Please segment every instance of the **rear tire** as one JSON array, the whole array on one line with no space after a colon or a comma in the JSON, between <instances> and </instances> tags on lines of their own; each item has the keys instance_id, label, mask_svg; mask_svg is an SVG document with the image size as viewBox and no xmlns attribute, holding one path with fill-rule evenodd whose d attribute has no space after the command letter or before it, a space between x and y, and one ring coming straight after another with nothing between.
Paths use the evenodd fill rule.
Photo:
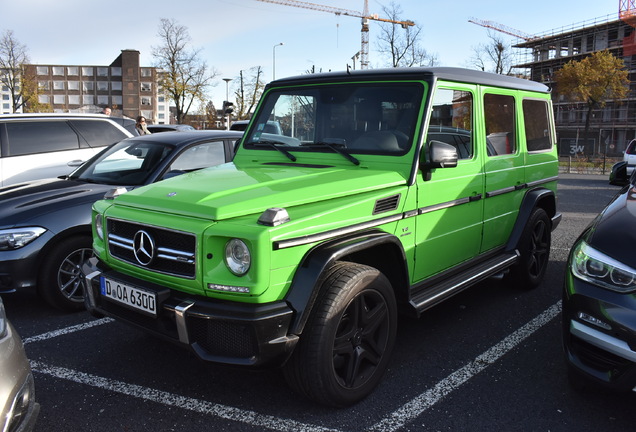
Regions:
<instances>
[{"instance_id":1,"label":"rear tire","mask_svg":"<svg viewBox=\"0 0 636 432\"><path fill-rule=\"evenodd\" d=\"M333 265L321 288L321 292L294 353L283 369L287 382L295 391L321 404L338 407L350 406L368 396L378 384L387 368L394 344L397 327L397 310L393 290L387 278L375 268L357 264L344 262Z\"/></svg>"},{"instance_id":2,"label":"rear tire","mask_svg":"<svg viewBox=\"0 0 636 432\"><path fill-rule=\"evenodd\" d=\"M551 243L551 221L546 212L541 208L535 208L530 216L518 245L520 256L519 262L511 269L511 273L512 279L516 285L526 289L531 289L537 287L542 281L548 266Z\"/></svg>"},{"instance_id":3,"label":"rear tire","mask_svg":"<svg viewBox=\"0 0 636 432\"><path fill-rule=\"evenodd\" d=\"M52 306L65 311L76 311L84 309L85 279L81 267L85 260L93 256L92 247L92 239L88 236L77 236L62 240L47 253L38 280L38 291L42 298Z\"/></svg>"}]
</instances>

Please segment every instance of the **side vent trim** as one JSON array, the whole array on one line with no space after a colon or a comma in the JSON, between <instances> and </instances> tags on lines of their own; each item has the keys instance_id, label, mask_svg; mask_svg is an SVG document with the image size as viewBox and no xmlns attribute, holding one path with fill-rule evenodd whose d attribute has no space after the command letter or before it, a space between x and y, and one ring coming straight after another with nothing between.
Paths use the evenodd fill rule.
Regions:
<instances>
[{"instance_id":1,"label":"side vent trim","mask_svg":"<svg viewBox=\"0 0 636 432\"><path fill-rule=\"evenodd\" d=\"M393 196L388 197L377 200L374 206L373 215L395 210L398 208L399 203L401 195L398 194Z\"/></svg>"}]
</instances>

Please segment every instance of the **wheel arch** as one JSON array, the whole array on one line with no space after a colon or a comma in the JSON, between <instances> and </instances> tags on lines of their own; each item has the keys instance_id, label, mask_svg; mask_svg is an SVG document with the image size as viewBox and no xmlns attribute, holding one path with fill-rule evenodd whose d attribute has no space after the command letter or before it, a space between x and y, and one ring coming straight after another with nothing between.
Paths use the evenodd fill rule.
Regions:
<instances>
[{"instance_id":1,"label":"wheel arch","mask_svg":"<svg viewBox=\"0 0 636 432\"><path fill-rule=\"evenodd\" d=\"M43 248L39 251L37 259L37 266L38 270L37 279L39 280L43 262L50 251L57 247L60 243L72 237L81 236L92 237L91 225L80 225L71 227L59 233L49 240Z\"/></svg>"},{"instance_id":2,"label":"wheel arch","mask_svg":"<svg viewBox=\"0 0 636 432\"><path fill-rule=\"evenodd\" d=\"M506 246L506 250L511 251L516 249L522 236L525 227L534 209L538 207L543 209L547 214L549 218L553 220L557 216L556 205L556 199L555 194L552 190L545 188L536 188L527 192L524 197L520 207L518 216Z\"/></svg>"},{"instance_id":3,"label":"wheel arch","mask_svg":"<svg viewBox=\"0 0 636 432\"><path fill-rule=\"evenodd\" d=\"M302 260L295 274L285 300L296 313L289 330L291 334L301 334L320 293L320 288L327 275L327 270L337 261L346 261L371 266L383 273L391 283L398 304L406 302L408 285L408 271L406 265L406 256L401 243L398 238L391 234L376 230L345 237L318 245L309 251Z\"/></svg>"}]
</instances>

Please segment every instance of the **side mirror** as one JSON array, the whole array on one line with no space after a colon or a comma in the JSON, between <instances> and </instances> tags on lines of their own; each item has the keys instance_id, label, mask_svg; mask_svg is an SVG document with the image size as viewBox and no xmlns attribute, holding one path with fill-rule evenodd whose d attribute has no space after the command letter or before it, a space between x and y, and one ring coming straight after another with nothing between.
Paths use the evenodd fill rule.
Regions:
<instances>
[{"instance_id":1,"label":"side mirror","mask_svg":"<svg viewBox=\"0 0 636 432\"><path fill-rule=\"evenodd\" d=\"M451 168L457 166L458 156L456 147L440 141L432 140L428 146L428 159L419 161L425 176L425 180L430 180L431 170L437 168Z\"/></svg>"},{"instance_id":2,"label":"side mirror","mask_svg":"<svg viewBox=\"0 0 636 432\"><path fill-rule=\"evenodd\" d=\"M627 161L622 161L618 162L612 166L609 178L609 183L613 185L617 185L621 186L626 184L630 181L627 175Z\"/></svg>"}]
</instances>

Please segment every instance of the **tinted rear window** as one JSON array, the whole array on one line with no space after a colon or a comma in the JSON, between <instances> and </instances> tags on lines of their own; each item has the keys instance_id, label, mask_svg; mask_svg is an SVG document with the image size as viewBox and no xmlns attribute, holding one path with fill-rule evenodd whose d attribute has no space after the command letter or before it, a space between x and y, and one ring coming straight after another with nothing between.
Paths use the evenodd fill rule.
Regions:
<instances>
[{"instance_id":1,"label":"tinted rear window","mask_svg":"<svg viewBox=\"0 0 636 432\"><path fill-rule=\"evenodd\" d=\"M8 146L6 156L14 156L78 149L79 147L79 139L77 135L66 121L40 121L34 122L30 121L24 122L23 121L6 123L6 127L8 138Z\"/></svg>"},{"instance_id":2,"label":"tinted rear window","mask_svg":"<svg viewBox=\"0 0 636 432\"><path fill-rule=\"evenodd\" d=\"M76 128L79 133L86 141L89 147L94 147L107 146L120 141L128 136L113 124L108 121L92 120L70 120L71 124Z\"/></svg>"}]
</instances>

